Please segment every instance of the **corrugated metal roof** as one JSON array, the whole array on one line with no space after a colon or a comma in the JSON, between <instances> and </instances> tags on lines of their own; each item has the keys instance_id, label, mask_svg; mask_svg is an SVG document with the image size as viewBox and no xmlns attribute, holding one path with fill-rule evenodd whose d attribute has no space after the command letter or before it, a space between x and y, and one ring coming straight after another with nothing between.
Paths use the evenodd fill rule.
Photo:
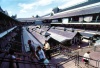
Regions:
<instances>
[{"instance_id":1,"label":"corrugated metal roof","mask_svg":"<svg viewBox=\"0 0 100 68\"><path fill-rule=\"evenodd\" d=\"M81 10L68 13L69 12L65 13L64 13L58 16L59 15L57 15L52 18L56 18L59 17L57 18L62 17L67 17L74 16L83 15L95 13L99 13L100 11L100 5L99 7L93 8L83 9Z\"/></svg>"},{"instance_id":2,"label":"corrugated metal roof","mask_svg":"<svg viewBox=\"0 0 100 68\"><path fill-rule=\"evenodd\" d=\"M62 42L66 40L70 40L70 38L63 36L53 32L47 32L51 34L50 37L51 37L59 42Z\"/></svg>"},{"instance_id":3,"label":"corrugated metal roof","mask_svg":"<svg viewBox=\"0 0 100 68\"><path fill-rule=\"evenodd\" d=\"M34 18L36 17L32 18L17 18L18 21L25 22L32 22L36 20L42 20L43 18L42 17L38 18Z\"/></svg>"},{"instance_id":4,"label":"corrugated metal roof","mask_svg":"<svg viewBox=\"0 0 100 68\"><path fill-rule=\"evenodd\" d=\"M1 33L0 34L0 38L1 38L13 30L18 26L16 26L14 27L9 29Z\"/></svg>"},{"instance_id":5,"label":"corrugated metal roof","mask_svg":"<svg viewBox=\"0 0 100 68\"><path fill-rule=\"evenodd\" d=\"M31 21L33 22L34 20L34 18L17 18L18 21L24 22L28 21L26 22Z\"/></svg>"},{"instance_id":6,"label":"corrugated metal roof","mask_svg":"<svg viewBox=\"0 0 100 68\"><path fill-rule=\"evenodd\" d=\"M80 33L83 37L87 37L90 38L94 36L94 34L87 33L81 32Z\"/></svg>"},{"instance_id":7,"label":"corrugated metal roof","mask_svg":"<svg viewBox=\"0 0 100 68\"><path fill-rule=\"evenodd\" d=\"M77 9L73 10L75 9L71 10L70 10L58 13L54 15L49 17L46 17L44 18L53 19L67 17L76 16L83 15L96 13L100 13L100 6L98 5L89 7L85 8Z\"/></svg>"},{"instance_id":8,"label":"corrugated metal roof","mask_svg":"<svg viewBox=\"0 0 100 68\"><path fill-rule=\"evenodd\" d=\"M59 31L61 30L51 28L49 31L50 32L51 32L64 36L68 38L73 39L77 33L77 32L64 31Z\"/></svg>"},{"instance_id":9,"label":"corrugated metal roof","mask_svg":"<svg viewBox=\"0 0 100 68\"><path fill-rule=\"evenodd\" d=\"M71 7L62 9L61 8L60 12L73 9L85 6L99 2L100 2L100 0L88 0L84 2Z\"/></svg>"}]
</instances>

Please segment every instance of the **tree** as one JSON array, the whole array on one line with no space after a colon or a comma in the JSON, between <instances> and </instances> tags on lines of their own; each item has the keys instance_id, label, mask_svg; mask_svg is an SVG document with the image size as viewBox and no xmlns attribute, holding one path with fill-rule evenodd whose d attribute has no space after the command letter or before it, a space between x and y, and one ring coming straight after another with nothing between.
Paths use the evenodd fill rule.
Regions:
<instances>
[{"instance_id":1,"label":"tree","mask_svg":"<svg viewBox=\"0 0 100 68\"><path fill-rule=\"evenodd\" d=\"M0 11L3 12L3 10L0 5Z\"/></svg>"},{"instance_id":2,"label":"tree","mask_svg":"<svg viewBox=\"0 0 100 68\"><path fill-rule=\"evenodd\" d=\"M37 18L40 16L36 15L36 19Z\"/></svg>"},{"instance_id":3,"label":"tree","mask_svg":"<svg viewBox=\"0 0 100 68\"><path fill-rule=\"evenodd\" d=\"M16 13L15 15L10 16L15 19L17 18L17 17Z\"/></svg>"},{"instance_id":4,"label":"tree","mask_svg":"<svg viewBox=\"0 0 100 68\"><path fill-rule=\"evenodd\" d=\"M51 13L51 16L53 16L53 13Z\"/></svg>"},{"instance_id":5,"label":"tree","mask_svg":"<svg viewBox=\"0 0 100 68\"><path fill-rule=\"evenodd\" d=\"M34 16L31 17L34 18Z\"/></svg>"}]
</instances>

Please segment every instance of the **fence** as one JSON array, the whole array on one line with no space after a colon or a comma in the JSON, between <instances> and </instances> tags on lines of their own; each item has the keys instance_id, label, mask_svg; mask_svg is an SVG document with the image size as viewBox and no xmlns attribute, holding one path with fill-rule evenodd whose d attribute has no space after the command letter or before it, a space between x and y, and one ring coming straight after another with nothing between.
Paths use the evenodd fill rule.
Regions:
<instances>
[{"instance_id":1,"label":"fence","mask_svg":"<svg viewBox=\"0 0 100 68\"><path fill-rule=\"evenodd\" d=\"M6 62L7 64L12 63L10 64L16 63L17 67L18 68L21 66L19 65L25 65L26 64L34 66L31 68L35 68L33 67L37 68L41 68L39 67L45 65L43 63L35 62L31 60L30 61L26 60L15 60L14 58L14 62L11 62L11 59L3 57L0 57L1 64L2 66L2 63ZM68 59L66 59L60 62L55 64L53 63L49 63L45 66L48 68L60 68L65 64L70 61L76 59L77 55L76 54L78 53L67 53L66 56L69 56ZM17 55L29 58L30 60L30 57L24 54L20 53L16 53L16 55ZM8 54L7 53L7 55L8 55ZM76 60L75 61L76 63ZM63 62L63 63L62 64L62 62ZM9 65L8 64L8 66L9 66ZM2 67L1 66L1 68L2 68Z\"/></svg>"},{"instance_id":2,"label":"fence","mask_svg":"<svg viewBox=\"0 0 100 68\"><path fill-rule=\"evenodd\" d=\"M96 60L89 58L87 59L89 59L89 63L88 68L100 68L100 60ZM83 62L82 61L83 56L78 56L78 62L77 66L78 66L82 67L84 64L85 67L85 63ZM82 65L82 64L83 64L83 65Z\"/></svg>"}]
</instances>

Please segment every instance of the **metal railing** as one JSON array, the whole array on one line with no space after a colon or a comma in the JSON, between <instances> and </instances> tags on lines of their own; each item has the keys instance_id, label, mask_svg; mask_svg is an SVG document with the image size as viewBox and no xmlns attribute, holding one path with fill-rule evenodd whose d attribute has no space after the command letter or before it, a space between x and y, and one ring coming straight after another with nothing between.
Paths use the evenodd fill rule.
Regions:
<instances>
[{"instance_id":1,"label":"metal railing","mask_svg":"<svg viewBox=\"0 0 100 68\"><path fill-rule=\"evenodd\" d=\"M79 52L74 52L76 53L66 53L63 55L68 56L69 56L68 59L66 59L62 61L55 64L51 63L49 63L46 65L45 66L48 68L60 68L65 64L66 64L71 61L74 60L75 66L78 66L83 67L81 65L82 63L85 67L84 61L83 63L82 60L83 56L81 56L77 53ZM36 62L35 62L32 60L18 60L14 59L14 62L11 64L16 63L17 67L18 68L19 68L20 64L27 64L35 66L35 68L39 68L40 67L45 65L42 63ZM90 68L100 68L100 61L99 60L89 59L90 62L89 67ZM12 61L8 58L0 57L0 61L5 62L9 62L9 63ZM23 57L28 57L28 58L30 57L26 55L21 53L16 53L16 55L25 56ZM91 62L92 62L92 63L91 64ZM2 67L1 66L1 68L2 68Z\"/></svg>"},{"instance_id":2,"label":"metal railing","mask_svg":"<svg viewBox=\"0 0 100 68\"><path fill-rule=\"evenodd\" d=\"M27 61L29 60L15 60L14 58L14 62L13 62L11 63L11 62L9 58L1 57L0 58L1 63L6 62L8 62L12 64L15 63L16 63L17 67L18 68L19 68L20 65L18 64L25 64L34 65L35 67L36 68L41 68L39 67L45 65L42 63L32 61L34 60ZM46 64L46 67L49 68L60 68L60 65L61 67L64 63L65 64L70 61L76 59L77 55L77 53L66 53L63 55L68 56L68 59L66 59L58 63L54 64L55 63L50 63ZM25 54L21 53L15 53L15 55L17 55L27 57L30 59L30 57ZM8 52L4 52L2 53L6 53ZM61 53L60 51L59 53ZM7 55L8 55L8 54L7 53ZM75 62L76 64L76 61ZM62 62L63 62L63 63L62 64ZM1 68L2 68L2 67L1 66Z\"/></svg>"},{"instance_id":3,"label":"metal railing","mask_svg":"<svg viewBox=\"0 0 100 68\"><path fill-rule=\"evenodd\" d=\"M59 46L57 46L51 47L50 51L51 49L51 54L68 54L74 52L74 50L65 46L61 45L57 45Z\"/></svg>"},{"instance_id":4,"label":"metal railing","mask_svg":"<svg viewBox=\"0 0 100 68\"><path fill-rule=\"evenodd\" d=\"M72 53L67 52L63 53L65 52L62 53L61 51L58 53L63 54L66 56L68 56L68 59L66 59L58 63L54 64L50 63L46 65L48 68L53 68L51 67L55 68L59 68L65 64L66 64L70 61L74 60L75 61L75 65L78 66L82 67L83 64L85 66L84 62L82 62L82 60L83 56L80 56L78 52ZM40 68L38 67L45 65L42 63L36 62L29 60L31 61L23 60L15 60L14 63L16 63L18 66L20 62L22 64L28 64L36 66L34 67L36 68ZM95 60L90 58L89 61L90 61L89 66L89 68L100 68L100 61L99 60ZM9 58L1 57L0 56L0 61L5 62L10 62ZM25 54L20 53L16 53L16 55L25 56L23 57L28 57L28 58L30 57ZM16 67L18 68L20 66ZM57 52L56 51L56 53L57 53ZM63 63L62 64L62 62L63 62ZM81 64L82 64L82 65L81 66Z\"/></svg>"},{"instance_id":5,"label":"metal railing","mask_svg":"<svg viewBox=\"0 0 100 68\"><path fill-rule=\"evenodd\" d=\"M61 62L57 63L57 67L60 68L62 68L64 64L66 64L71 61L73 61L72 65L73 63L74 63L76 67L77 63L77 60L76 62L77 55L73 55L75 56L72 56L65 60ZM66 68L67 68L67 67L66 66ZM74 65L73 65L73 66L74 66Z\"/></svg>"},{"instance_id":6,"label":"metal railing","mask_svg":"<svg viewBox=\"0 0 100 68\"><path fill-rule=\"evenodd\" d=\"M44 66L46 66L48 68L61 68L59 67L66 63L70 61L75 59L76 57L77 56L73 56L61 62L55 64L49 63L45 65L44 64L44 63L37 62L25 60L18 60L14 59L12 60L8 58L4 58L0 57L0 61L4 62L9 62L10 64L10 65L14 63L16 63L17 68L21 67L20 66L20 64L25 64L34 65L35 67L36 68L40 68ZM10 68L12 66L7 67ZM3 61L2 60L3 58ZM13 61L13 62L12 63L12 61ZM65 63L62 63L63 62ZM2 67L1 66L1 68L2 68ZM13 68L14 68L14 67L13 66ZM32 68L32 67L31 66L31 68Z\"/></svg>"},{"instance_id":7,"label":"metal railing","mask_svg":"<svg viewBox=\"0 0 100 68\"><path fill-rule=\"evenodd\" d=\"M64 54L64 55L69 57L68 60L65 61L63 64L60 64L58 63L57 65L59 66L63 65L64 63L67 63L68 61L75 60L75 65L78 66L82 67L81 64L84 66L85 66L84 62L82 61L82 58L84 57L79 55L79 52L74 51L73 49L71 50L69 49L70 51L67 50L66 52L66 50L68 48L64 47L64 48L66 48L65 50L63 49L63 50L61 50L59 48L56 47L54 49L56 49L56 51L53 53L52 54L57 54L57 55ZM89 63L89 68L100 68L100 60L96 60L91 58L89 60L90 63ZM61 61L62 63L63 61ZM63 47L63 46L62 46ZM58 53L58 54L57 54Z\"/></svg>"},{"instance_id":8,"label":"metal railing","mask_svg":"<svg viewBox=\"0 0 100 68\"><path fill-rule=\"evenodd\" d=\"M44 64L44 63L37 62L26 60L22 60L12 59L0 57L0 61L5 62L9 62L10 64L10 66L8 68L12 67L11 64L12 66L15 62L16 64L16 68L19 68L20 66L20 64L28 64L30 65L28 66L33 65L35 66L30 68L35 68L33 67L37 68L41 68L42 67L43 68L45 66L49 68L53 68L51 67L56 68L58 68L56 64L49 63L45 65ZM1 66L0 68L2 68ZM2 61L2 59L3 59L3 60ZM15 67L13 67L13 68L14 68Z\"/></svg>"},{"instance_id":9,"label":"metal railing","mask_svg":"<svg viewBox=\"0 0 100 68\"><path fill-rule=\"evenodd\" d=\"M88 58L89 61L88 68L100 68L100 60L96 60L91 58ZM81 65L83 62L84 66L86 66L84 62L85 61L82 61L83 56L79 56L77 57L78 61L77 59L78 63L77 66L83 67Z\"/></svg>"}]
</instances>

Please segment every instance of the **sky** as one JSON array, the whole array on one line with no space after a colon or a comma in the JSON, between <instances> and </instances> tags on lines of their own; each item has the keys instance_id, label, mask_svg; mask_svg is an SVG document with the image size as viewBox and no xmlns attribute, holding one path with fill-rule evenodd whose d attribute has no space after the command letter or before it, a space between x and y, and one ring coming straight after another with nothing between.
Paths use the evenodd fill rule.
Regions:
<instances>
[{"instance_id":1,"label":"sky","mask_svg":"<svg viewBox=\"0 0 100 68\"><path fill-rule=\"evenodd\" d=\"M17 18L29 18L33 16L35 17L36 15L43 16L44 15L52 12L53 8L57 7L61 9L62 9L78 4L86 1L88 0L0 0L0 5L5 12L6 9L6 12L7 10L10 16L13 15L17 14Z\"/></svg>"}]
</instances>

